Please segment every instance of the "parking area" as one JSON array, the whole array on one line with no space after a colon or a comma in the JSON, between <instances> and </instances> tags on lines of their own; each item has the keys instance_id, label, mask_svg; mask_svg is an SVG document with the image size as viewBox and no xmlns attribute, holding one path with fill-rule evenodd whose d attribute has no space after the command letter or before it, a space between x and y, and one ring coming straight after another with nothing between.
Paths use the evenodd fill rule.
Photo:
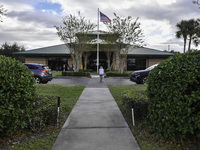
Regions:
<instances>
[{"instance_id":1,"label":"parking area","mask_svg":"<svg viewBox=\"0 0 200 150\"><path fill-rule=\"evenodd\" d=\"M46 84L64 84L77 85L81 85L89 87L106 87L112 85L133 85L137 83L130 81L130 79L128 78L112 77L107 78L103 78L103 80L104 81L100 82L99 78L95 78L79 77L70 77L66 78L55 78L51 81Z\"/></svg>"}]
</instances>

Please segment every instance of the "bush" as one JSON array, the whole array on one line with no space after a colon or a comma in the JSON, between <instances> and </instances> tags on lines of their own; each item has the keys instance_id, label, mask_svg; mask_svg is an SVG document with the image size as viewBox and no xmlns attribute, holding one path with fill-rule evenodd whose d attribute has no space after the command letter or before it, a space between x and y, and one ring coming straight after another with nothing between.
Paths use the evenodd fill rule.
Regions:
<instances>
[{"instance_id":1,"label":"bush","mask_svg":"<svg viewBox=\"0 0 200 150\"><path fill-rule=\"evenodd\" d=\"M65 71L67 72L62 72L62 76L90 76L90 73L86 72L77 72L69 71Z\"/></svg>"},{"instance_id":2,"label":"bush","mask_svg":"<svg viewBox=\"0 0 200 150\"><path fill-rule=\"evenodd\" d=\"M122 103L123 101L123 110L126 111L127 114L131 115L131 101L133 101L134 115L135 119L139 121L146 119L146 118L148 114L148 103L146 97L146 92L144 91L125 91L124 93Z\"/></svg>"},{"instance_id":3,"label":"bush","mask_svg":"<svg viewBox=\"0 0 200 150\"><path fill-rule=\"evenodd\" d=\"M93 72L93 70L92 69L89 69L85 70L79 70L79 72Z\"/></svg>"},{"instance_id":4,"label":"bush","mask_svg":"<svg viewBox=\"0 0 200 150\"><path fill-rule=\"evenodd\" d=\"M21 128L27 127L27 121L30 116L34 100L35 87L34 86L34 79L30 71L25 65L18 61L14 59L10 58L0 55L0 133L4 132L9 133L11 133Z\"/></svg>"},{"instance_id":5,"label":"bush","mask_svg":"<svg viewBox=\"0 0 200 150\"><path fill-rule=\"evenodd\" d=\"M185 139L191 136L200 138L200 51L193 52L188 52L184 54L179 54L169 58L169 59L157 66L149 75L147 79L147 88L149 107L149 119L152 126L156 133L166 138L175 139Z\"/></svg>"},{"instance_id":6,"label":"bush","mask_svg":"<svg viewBox=\"0 0 200 150\"><path fill-rule=\"evenodd\" d=\"M121 73L123 74L116 72L107 72L106 75L108 77L129 77L130 75L130 73L129 72Z\"/></svg>"},{"instance_id":7,"label":"bush","mask_svg":"<svg viewBox=\"0 0 200 150\"><path fill-rule=\"evenodd\" d=\"M57 121L57 97L53 96L46 96L38 95L35 97L35 101L31 116L31 118L29 120L29 124L32 131L40 131L44 129L47 125L56 125Z\"/></svg>"}]
</instances>

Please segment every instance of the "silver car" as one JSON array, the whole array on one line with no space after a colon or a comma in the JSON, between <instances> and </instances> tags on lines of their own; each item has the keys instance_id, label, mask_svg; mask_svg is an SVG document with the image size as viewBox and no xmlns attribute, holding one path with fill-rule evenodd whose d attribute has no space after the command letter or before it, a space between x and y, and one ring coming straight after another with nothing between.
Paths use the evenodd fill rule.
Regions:
<instances>
[{"instance_id":1,"label":"silver car","mask_svg":"<svg viewBox=\"0 0 200 150\"><path fill-rule=\"evenodd\" d=\"M35 82L36 84L43 83L47 83L47 82L52 80L53 79L51 71L48 67L47 65L38 64L28 63L23 64L26 65L30 70L34 76Z\"/></svg>"}]
</instances>

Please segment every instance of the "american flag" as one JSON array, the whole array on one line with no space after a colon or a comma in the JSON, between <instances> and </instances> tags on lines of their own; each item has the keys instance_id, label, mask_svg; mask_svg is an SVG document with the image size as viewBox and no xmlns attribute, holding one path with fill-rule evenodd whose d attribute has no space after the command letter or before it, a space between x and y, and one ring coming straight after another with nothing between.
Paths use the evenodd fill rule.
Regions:
<instances>
[{"instance_id":1,"label":"american flag","mask_svg":"<svg viewBox=\"0 0 200 150\"><path fill-rule=\"evenodd\" d=\"M100 22L107 22L111 23L111 20L104 14L100 12Z\"/></svg>"}]
</instances>

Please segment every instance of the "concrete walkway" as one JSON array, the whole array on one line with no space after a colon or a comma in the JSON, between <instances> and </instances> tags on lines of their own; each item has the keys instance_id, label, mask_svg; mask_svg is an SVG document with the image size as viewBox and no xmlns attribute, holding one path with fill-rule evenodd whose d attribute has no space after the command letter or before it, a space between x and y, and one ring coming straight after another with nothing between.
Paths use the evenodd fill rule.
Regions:
<instances>
[{"instance_id":1,"label":"concrete walkway","mask_svg":"<svg viewBox=\"0 0 200 150\"><path fill-rule=\"evenodd\" d=\"M68 118L63 127L52 149L53 150L140 150L140 149L126 122L108 88L107 87L99 88L90 88L86 87L84 90L79 99Z\"/></svg>"}]
</instances>

